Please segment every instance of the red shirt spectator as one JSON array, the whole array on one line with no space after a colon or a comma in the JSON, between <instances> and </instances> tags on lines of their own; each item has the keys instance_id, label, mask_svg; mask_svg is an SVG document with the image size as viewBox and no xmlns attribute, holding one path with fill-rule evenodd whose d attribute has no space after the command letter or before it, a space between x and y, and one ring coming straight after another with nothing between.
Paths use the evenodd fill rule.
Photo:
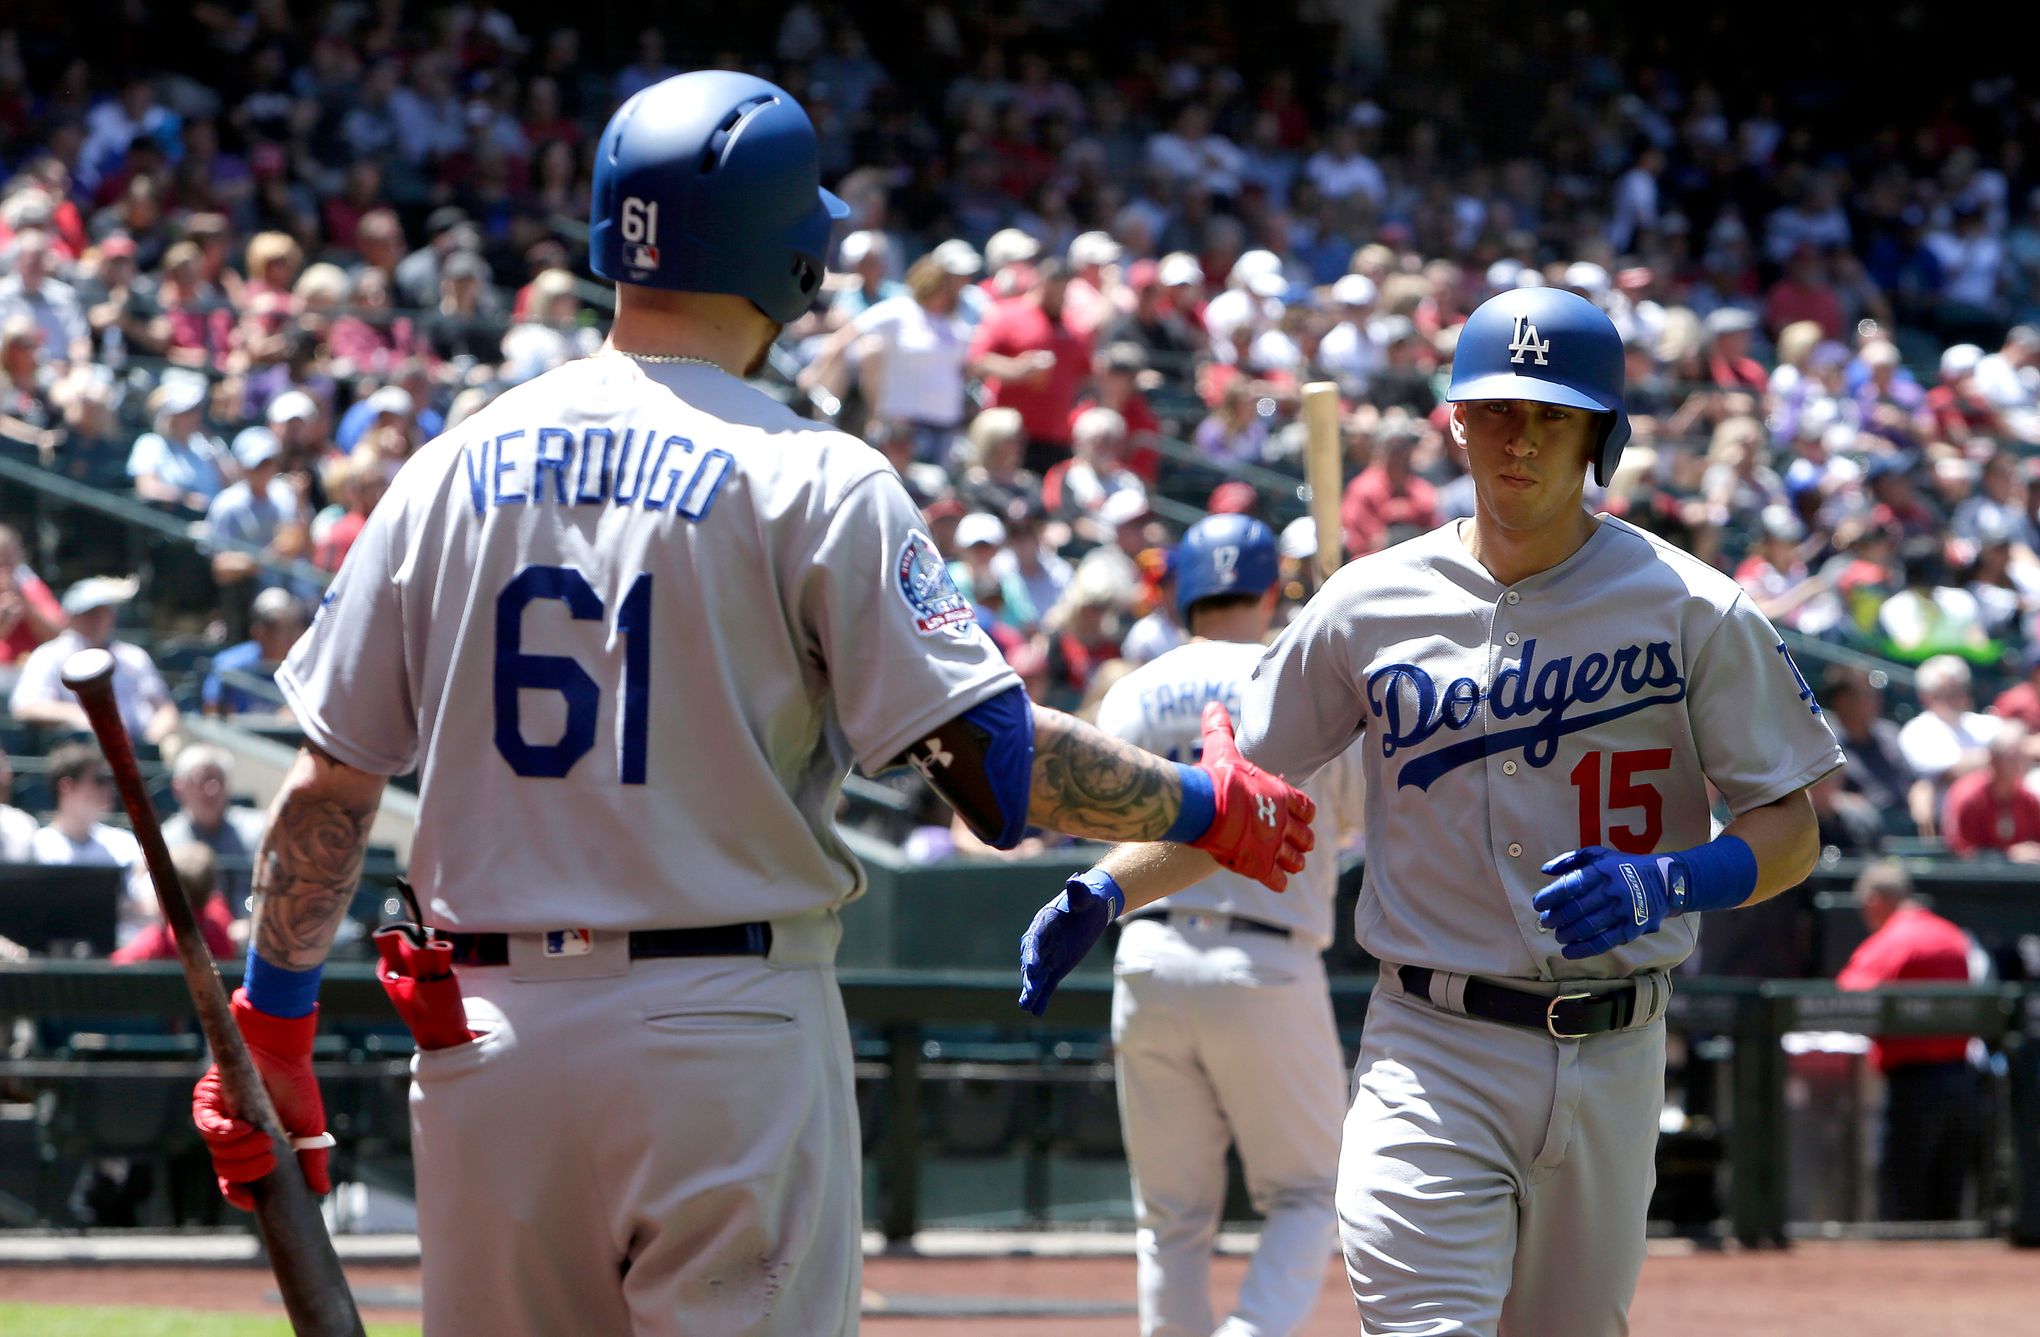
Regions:
<instances>
[{"instance_id":1,"label":"red shirt spectator","mask_svg":"<svg viewBox=\"0 0 2040 1337\"><path fill-rule=\"evenodd\" d=\"M1364 556L1442 524L1435 490L1429 482L1409 471L1409 458L1414 442L1400 438L1386 445L1384 458L1358 474L1346 488L1340 511L1343 539L1349 557Z\"/></svg>"},{"instance_id":2,"label":"red shirt spectator","mask_svg":"<svg viewBox=\"0 0 2040 1337\"><path fill-rule=\"evenodd\" d=\"M1037 287L1030 293L995 304L981 322L968 354L968 366L985 381L986 407L1010 407L1019 412L1030 444L1029 467L1042 472L1070 442L1072 411L1079 390L1091 369L1091 340L1071 329L1064 318L1063 300L1067 287L1067 270L1051 259L1040 266ZM1041 461L1044 446L1050 458Z\"/></svg>"},{"instance_id":3,"label":"red shirt spectator","mask_svg":"<svg viewBox=\"0 0 2040 1337\"><path fill-rule=\"evenodd\" d=\"M1887 984L1926 982L1969 983L1969 938L1959 927L1912 901L1908 891L1872 890L1863 901L1864 919L1876 925L1839 974L1837 983L1846 990L1871 990ZM1873 1055L1881 1072L1901 1065L1960 1061L1967 1054L1968 1038L1964 1036L1890 1036L1873 1040Z\"/></svg>"},{"instance_id":4,"label":"red shirt spectator","mask_svg":"<svg viewBox=\"0 0 2040 1337\"><path fill-rule=\"evenodd\" d=\"M2040 798L2024 786L2022 774L2004 775L1994 746L1992 764L1963 775L1951 783L1944 800L1942 832L1947 844L1959 857L1972 858L1985 851L2001 853L2019 862L2031 862L2040 857ZM2015 755L2008 764L2023 771L2023 760Z\"/></svg>"},{"instance_id":5,"label":"red shirt spectator","mask_svg":"<svg viewBox=\"0 0 2040 1337\"><path fill-rule=\"evenodd\" d=\"M2025 672L2023 679L2005 690L1994 700L1989 709L1991 714L2021 723L2030 731L2040 732L2040 644L2026 649L2021 665Z\"/></svg>"},{"instance_id":6,"label":"red shirt spectator","mask_svg":"<svg viewBox=\"0 0 2040 1337\"><path fill-rule=\"evenodd\" d=\"M166 922L158 920L144 928L131 942L113 952L108 959L117 964L178 959L178 953L174 936ZM233 920L223 897L214 895L196 915L196 923L209 951L216 960L231 960L238 953L230 931Z\"/></svg>"},{"instance_id":7,"label":"red shirt spectator","mask_svg":"<svg viewBox=\"0 0 2040 1337\"><path fill-rule=\"evenodd\" d=\"M63 629L67 621L59 601L43 581L20 562L21 553L18 536L8 526L0 525L0 664L17 664L38 646Z\"/></svg>"}]
</instances>

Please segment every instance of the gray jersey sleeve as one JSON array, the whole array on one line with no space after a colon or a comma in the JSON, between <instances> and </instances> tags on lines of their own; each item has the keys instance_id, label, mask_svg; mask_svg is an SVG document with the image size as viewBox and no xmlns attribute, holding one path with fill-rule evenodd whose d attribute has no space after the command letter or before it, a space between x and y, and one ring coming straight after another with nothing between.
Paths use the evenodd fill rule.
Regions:
<instances>
[{"instance_id":1,"label":"gray jersey sleeve","mask_svg":"<svg viewBox=\"0 0 2040 1337\"><path fill-rule=\"evenodd\" d=\"M839 724L862 770L873 773L894 762L910 743L976 704L1020 684L949 575L946 561L926 532L923 519L896 476L889 471L869 474L852 485L827 519L826 528L807 563L798 609L829 682Z\"/></svg>"},{"instance_id":2,"label":"gray jersey sleeve","mask_svg":"<svg viewBox=\"0 0 2040 1337\"><path fill-rule=\"evenodd\" d=\"M1690 671L1688 710L1703 772L1737 814L1782 798L1843 764L1844 757L1808 683L1770 622L1744 597L1738 597L1695 655Z\"/></svg>"},{"instance_id":3,"label":"gray jersey sleeve","mask_svg":"<svg viewBox=\"0 0 2040 1337\"><path fill-rule=\"evenodd\" d=\"M1240 751L1262 769L1285 776L1291 784L1301 784L1354 744L1364 726L1363 700L1346 637L1330 614L1338 602L1334 585L1319 592L1267 651L1242 691L1240 718L1235 721Z\"/></svg>"},{"instance_id":4,"label":"gray jersey sleeve","mask_svg":"<svg viewBox=\"0 0 2040 1337\"><path fill-rule=\"evenodd\" d=\"M275 677L309 741L345 764L378 775L399 775L414 769L418 757L418 723L407 662L397 518L402 509L393 495L372 512L317 611L311 628L296 642Z\"/></svg>"}]
</instances>

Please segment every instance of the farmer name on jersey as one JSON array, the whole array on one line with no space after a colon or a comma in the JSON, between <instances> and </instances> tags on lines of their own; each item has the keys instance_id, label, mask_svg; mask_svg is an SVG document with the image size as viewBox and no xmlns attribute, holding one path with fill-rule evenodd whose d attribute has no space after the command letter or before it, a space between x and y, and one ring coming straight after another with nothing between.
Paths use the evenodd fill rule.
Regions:
<instances>
[{"instance_id":1,"label":"farmer name on jersey","mask_svg":"<svg viewBox=\"0 0 2040 1337\"><path fill-rule=\"evenodd\" d=\"M1561 656L1538 663L1536 638L1524 641L1520 660L1501 669L1485 689L1471 677L1457 678L1441 689L1427 670L1410 663L1392 663L1373 670L1367 678L1367 694L1384 759L1428 742L1441 733L1453 736L1470 728L1484 704L1492 722L1482 732L1448 742L1404 763L1397 784L1425 789L1449 771L1492 755L1519 749L1530 766L1543 767L1556 758L1559 739L1654 706L1683 701L1688 686L1668 641L1633 644L1580 657ZM1519 718L1525 722L1508 728L1500 725Z\"/></svg>"},{"instance_id":2,"label":"farmer name on jersey","mask_svg":"<svg viewBox=\"0 0 2040 1337\"><path fill-rule=\"evenodd\" d=\"M699 449L687 436L646 428L591 427L579 430L550 426L508 431L462 444L461 460L473 509L479 518L488 508L532 504L637 506L650 512L671 510L693 521L704 519L736 461L722 449Z\"/></svg>"}]
</instances>

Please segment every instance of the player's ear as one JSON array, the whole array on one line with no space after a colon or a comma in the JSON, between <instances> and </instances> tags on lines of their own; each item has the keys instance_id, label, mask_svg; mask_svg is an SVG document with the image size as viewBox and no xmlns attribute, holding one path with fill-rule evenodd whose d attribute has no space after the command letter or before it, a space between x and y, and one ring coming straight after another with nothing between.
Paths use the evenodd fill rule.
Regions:
<instances>
[{"instance_id":1,"label":"player's ear","mask_svg":"<svg viewBox=\"0 0 2040 1337\"><path fill-rule=\"evenodd\" d=\"M1466 448L1465 414L1466 410L1465 401L1452 403L1448 417L1450 435L1454 443L1461 448Z\"/></svg>"}]
</instances>

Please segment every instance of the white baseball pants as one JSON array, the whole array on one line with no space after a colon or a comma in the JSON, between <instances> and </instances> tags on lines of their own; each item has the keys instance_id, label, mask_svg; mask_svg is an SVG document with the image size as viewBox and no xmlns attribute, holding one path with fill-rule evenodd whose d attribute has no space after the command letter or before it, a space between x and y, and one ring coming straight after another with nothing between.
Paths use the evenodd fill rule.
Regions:
<instances>
[{"instance_id":1,"label":"white baseball pants","mask_svg":"<svg viewBox=\"0 0 2040 1337\"><path fill-rule=\"evenodd\" d=\"M1283 1337L1301 1326L1315 1305L1334 1238L1334 1205L1344 1065L1320 954L1304 942L1227 929L1224 916L1212 916L1197 926L1137 919L1125 925L1115 960L1113 1024L1122 1126L1133 1179L1140 1322L1142 1337L1212 1337L1210 1256L1226 1190L1226 1145L1237 1145L1254 1206L1267 1218L1231 1315L1215 1330L1227 1337Z\"/></svg>"},{"instance_id":2,"label":"white baseball pants","mask_svg":"<svg viewBox=\"0 0 2040 1337\"><path fill-rule=\"evenodd\" d=\"M1664 1080L1663 1022L1575 1041L1446 1011L1401 993L1394 971L1385 969L1368 1011L1340 1161L1338 1208L1345 1261L1367 1337L1623 1337L1642 1262Z\"/></svg>"},{"instance_id":3,"label":"white baseball pants","mask_svg":"<svg viewBox=\"0 0 2040 1337\"><path fill-rule=\"evenodd\" d=\"M513 936L512 965L459 971L477 1043L416 1058L412 1102L427 1337L828 1337L857 1331L861 1286L859 1149L847 1028L831 965L737 957L618 962L621 938L598 943L595 954L547 967Z\"/></svg>"}]
</instances>

